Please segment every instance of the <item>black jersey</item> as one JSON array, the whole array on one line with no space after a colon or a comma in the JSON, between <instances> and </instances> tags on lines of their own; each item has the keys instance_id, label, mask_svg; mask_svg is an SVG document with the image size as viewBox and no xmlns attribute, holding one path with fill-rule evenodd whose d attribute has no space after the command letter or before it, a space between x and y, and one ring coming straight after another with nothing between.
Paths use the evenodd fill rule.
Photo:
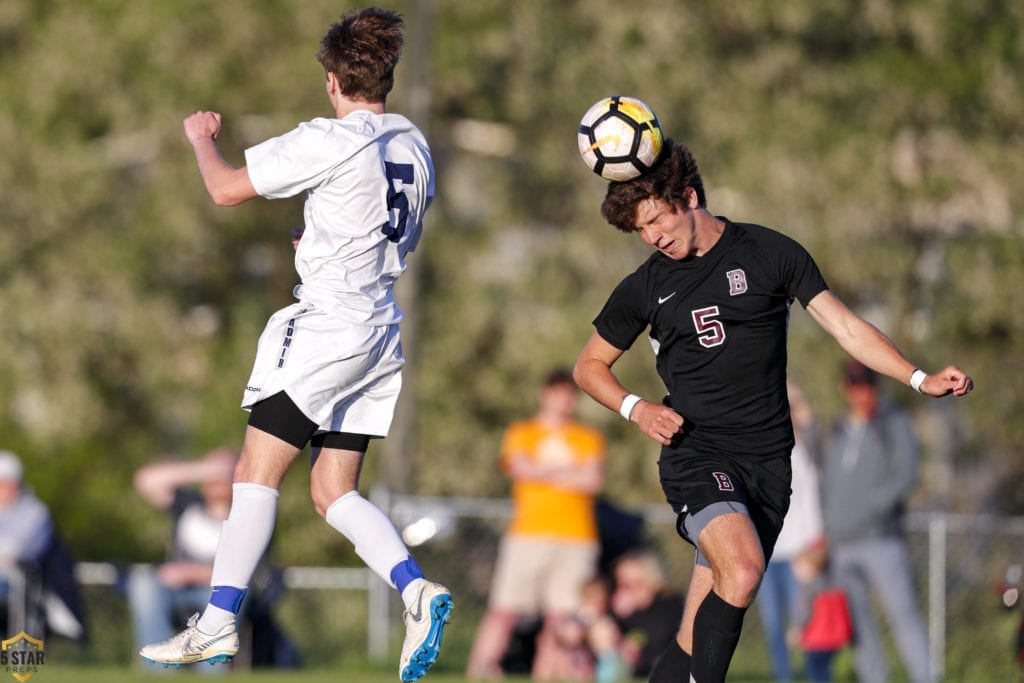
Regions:
<instances>
[{"instance_id":1,"label":"black jersey","mask_svg":"<svg viewBox=\"0 0 1024 683\"><path fill-rule=\"evenodd\" d=\"M828 287L813 259L797 241L760 225L733 223L724 218L726 226L718 242L706 254L677 261L657 252L618 285L593 323L601 337L617 348L626 351L647 327L657 358L657 369L669 392L668 403L684 417L684 442L687 446L741 454L774 454L793 447L793 437L786 390L787 340L790 305L795 298L804 306Z\"/></svg>"}]
</instances>

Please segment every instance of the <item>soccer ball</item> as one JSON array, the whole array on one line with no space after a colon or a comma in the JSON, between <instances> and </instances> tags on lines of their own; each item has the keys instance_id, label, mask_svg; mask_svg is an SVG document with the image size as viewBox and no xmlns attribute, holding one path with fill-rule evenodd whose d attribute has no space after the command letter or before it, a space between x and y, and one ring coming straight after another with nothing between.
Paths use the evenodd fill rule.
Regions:
<instances>
[{"instance_id":1,"label":"soccer ball","mask_svg":"<svg viewBox=\"0 0 1024 683\"><path fill-rule=\"evenodd\" d=\"M627 181L640 176L650 170L662 150L663 137L659 122L653 110L641 100L623 96L612 96L599 101L589 108L582 118L578 130L578 145L580 154L588 167L603 178L614 181Z\"/></svg>"}]
</instances>

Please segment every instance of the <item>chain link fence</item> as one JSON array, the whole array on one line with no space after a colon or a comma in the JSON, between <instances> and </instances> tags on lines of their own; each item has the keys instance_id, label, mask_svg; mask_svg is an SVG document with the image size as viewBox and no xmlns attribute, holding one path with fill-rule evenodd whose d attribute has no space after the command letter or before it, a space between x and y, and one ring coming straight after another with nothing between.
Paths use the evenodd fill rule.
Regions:
<instances>
[{"instance_id":1,"label":"chain link fence","mask_svg":"<svg viewBox=\"0 0 1024 683\"><path fill-rule=\"evenodd\" d=\"M1020 679L1014 647L1021 612L1004 608L998 588L1009 567L1024 560L1024 518L916 512L908 516L909 539L919 579L919 600L929 624L934 669L947 681L1005 681ZM286 589L273 608L278 624L299 651L303 666L357 669L395 664L404 632L398 595L364 568L295 568L285 569L281 575ZM498 542L511 512L508 499L393 496L378 488L372 497L393 519L428 576L451 586L457 602L438 669L455 672L463 669L476 628L485 607ZM54 639L47 643L48 661L117 664L136 663L128 607L120 588L117 567L101 564L81 564L78 569L88 610L90 641L82 646ZM686 587L693 558L692 548L675 536L675 516L666 505L647 505L632 511L644 516L648 545L659 553L680 591ZM770 680L770 667L755 609L750 610L729 678L737 680ZM836 661L836 680L855 680L848 651ZM898 656L890 645L893 680L905 680ZM251 659L240 655L239 667Z\"/></svg>"}]
</instances>

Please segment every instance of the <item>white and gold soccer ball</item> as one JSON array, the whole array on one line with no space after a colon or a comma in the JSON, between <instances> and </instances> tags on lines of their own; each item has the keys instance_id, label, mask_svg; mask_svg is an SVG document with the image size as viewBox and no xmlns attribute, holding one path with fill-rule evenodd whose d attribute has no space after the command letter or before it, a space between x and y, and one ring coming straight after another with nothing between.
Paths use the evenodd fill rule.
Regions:
<instances>
[{"instance_id":1,"label":"white and gold soccer ball","mask_svg":"<svg viewBox=\"0 0 1024 683\"><path fill-rule=\"evenodd\" d=\"M660 124L653 110L644 102L635 98L623 96L613 96L602 99L589 108L582 118L578 130L578 145L580 154L588 167L603 178L614 181L626 181L639 177L651 169L661 152L664 142Z\"/></svg>"}]
</instances>

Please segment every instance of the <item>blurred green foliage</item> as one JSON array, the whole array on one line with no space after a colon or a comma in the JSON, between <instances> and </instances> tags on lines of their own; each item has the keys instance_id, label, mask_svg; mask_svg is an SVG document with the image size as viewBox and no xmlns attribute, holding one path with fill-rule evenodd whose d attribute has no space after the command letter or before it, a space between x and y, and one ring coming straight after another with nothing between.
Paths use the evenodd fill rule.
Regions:
<instances>
[{"instance_id":1,"label":"blurred green foliage","mask_svg":"<svg viewBox=\"0 0 1024 683\"><path fill-rule=\"evenodd\" d=\"M389 108L414 115L433 142L439 194L401 294L416 301L409 331L410 431L404 454L371 448L366 483L380 477L380 457L396 458L408 489L428 494L501 495L508 486L494 465L502 428L532 410L538 378L553 365L572 365L608 292L648 253L642 244L605 226L597 210L605 186L578 161L574 130L581 112L601 96L618 93L642 97L656 109L668 134L690 146L701 165L712 211L791 233L814 253L834 290L851 306L883 327L913 359L932 371L952 361L974 374L979 390L967 400L927 402L893 383L891 394L914 413L929 453L923 503L1023 513L1020 400L1024 311L1014 296L1024 289L1022 232L1024 107L1024 5L1010 0L752 0L744 3L436 0L392 3L409 21L409 43ZM0 318L0 444L24 456L32 485L52 505L79 558L140 561L162 556L167 523L131 491L132 471L164 453L191 458L220 443L239 446L246 415L237 407L262 325L271 312L288 303L295 280L287 231L301 220L301 199L215 208L203 188L179 122L198 108L224 113L221 151L236 166L244 148L329 110L315 53L321 35L345 6L322 0L220 0L5 0L0 6ZM609 412L587 401L582 416L606 430L611 444L610 493L627 502L660 501L655 446ZM286 480L275 552L284 562L335 562L351 550L312 513L302 466ZM790 369L827 421L839 411L835 379L842 352L801 312L793 313ZM652 398L663 390L640 343L619 365L627 386Z\"/></svg>"}]
</instances>

